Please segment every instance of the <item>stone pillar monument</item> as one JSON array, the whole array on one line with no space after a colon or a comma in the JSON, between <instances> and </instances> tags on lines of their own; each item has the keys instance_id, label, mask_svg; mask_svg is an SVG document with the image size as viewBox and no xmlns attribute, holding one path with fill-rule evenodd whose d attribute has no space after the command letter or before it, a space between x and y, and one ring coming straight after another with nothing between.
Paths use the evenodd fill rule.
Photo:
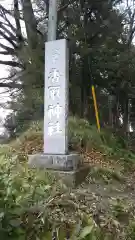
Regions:
<instances>
[{"instance_id":1,"label":"stone pillar monument","mask_svg":"<svg viewBox=\"0 0 135 240\"><path fill-rule=\"evenodd\" d=\"M60 40L52 41L46 43L45 64L45 95L44 103L45 101L44 107L45 105L44 114L44 154L68 154L68 125L67 127L68 121L68 87L69 89L68 82L69 82L68 75L68 54L67 43L65 39Z\"/></svg>"},{"instance_id":2,"label":"stone pillar monument","mask_svg":"<svg viewBox=\"0 0 135 240\"><path fill-rule=\"evenodd\" d=\"M77 154L68 152L68 102L69 80L68 76L69 74L69 66L68 53L67 42L64 38L60 40L50 41L46 43L45 48L45 75L44 108L44 150L43 154L36 154L29 157L29 165L37 167L44 167L47 169L70 171L78 169L80 161L80 156Z\"/></svg>"},{"instance_id":3,"label":"stone pillar monument","mask_svg":"<svg viewBox=\"0 0 135 240\"><path fill-rule=\"evenodd\" d=\"M63 178L74 176L74 173L78 172L79 167L80 163L80 156L75 153L69 153L68 150L68 102L69 80L69 66L68 51L67 42L65 39L55 40L56 21L52 22L57 19L55 9L56 11L56 2L51 9L50 6L49 16L50 20L49 24L50 28L48 32L48 41L45 45L45 79L44 102L44 149L43 153L39 153L34 155L29 156L29 165L32 167L41 167L47 169L54 170L55 173L59 172ZM51 7L52 2L50 2Z\"/></svg>"}]
</instances>

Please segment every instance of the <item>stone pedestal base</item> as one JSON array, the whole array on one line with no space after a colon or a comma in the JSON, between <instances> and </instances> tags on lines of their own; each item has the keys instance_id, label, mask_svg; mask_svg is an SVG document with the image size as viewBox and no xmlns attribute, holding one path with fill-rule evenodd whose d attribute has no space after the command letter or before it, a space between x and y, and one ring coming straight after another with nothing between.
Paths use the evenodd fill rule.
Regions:
<instances>
[{"instance_id":1,"label":"stone pedestal base","mask_svg":"<svg viewBox=\"0 0 135 240\"><path fill-rule=\"evenodd\" d=\"M73 188L77 187L78 185L83 183L85 180L90 171L90 167L88 166L84 166L83 168L83 166L79 168L75 171L57 171L51 170L50 169L49 174L51 174L55 177L57 178L55 179L59 179L67 186Z\"/></svg>"},{"instance_id":2,"label":"stone pedestal base","mask_svg":"<svg viewBox=\"0 0 135 240\"><path fill-rule=\"evenodd\" d=\"M51 155L41 154L29 155L29 159L28 164L33 168L41 168L57 170L68 171L70 171L78 169L81 163L81 159L79 155L75 153L70 153L72 154L64 155Z\"/></svg>"},{"instance_id":3,"label":"stone pedestal base","mask_svg":"<svg viewBox=\"0 0 135 240\"><path fill-rule=\"evenodd\" d=\"M82 167L81 164L81 156L75 153L71 153L67 155L51 155L41 154L29 155L28 165L32 168L43 168L57 178L61 179L65 184L73 187L81 183L86 177L89 171L89 167L88 166Z\"/></svg>"}]
</instances>

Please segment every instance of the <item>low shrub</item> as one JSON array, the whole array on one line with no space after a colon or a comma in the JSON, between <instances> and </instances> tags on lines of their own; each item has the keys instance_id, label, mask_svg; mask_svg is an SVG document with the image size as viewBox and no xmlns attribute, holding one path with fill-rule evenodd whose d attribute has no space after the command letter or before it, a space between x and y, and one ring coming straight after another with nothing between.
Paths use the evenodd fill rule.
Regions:
<instances>
[{"instance_id":1,"label":"low shrub","mask_svg":"<svg viewBox=\"0 0 135 240\"><path fill-rule=\"evenodd\" d=\"M12 156L8 151L8 155L4 150L0 157L0 235L2 240L24 240L28 239L35 240L52 240L52 232L55 228L55 234L59 235L59 239L63 240L69 233L78 239L84 239L85 236L96 232L96 226L92 217L88 214L86 212L77 200L75 195L60 182L55 180L55 178L44 171L28 169L27 165L19 162L17 156Z\"/></svg>"},{"instance_id":2,"label":"low shrub","mask_svg":"<svg viewBox=\"0 0 135 240\"><path fill-rule=\"evenodd\" d=\"M96 127L97 126L90 125L89 122L83 119L80 119L76 117L70 117L69 120L68 128L69 142L69 150L81 151L83 148L83 151L92 153L95 152L104 154L104 158L116 159L134 164L135 154L128 150L123 147L126 145L125 140L121 137L117 136L110 130L103 130L99 133ZM35 122L32 122L30 128L18 138L10 144L12 151L22 154L30 154L43 151L43 121L39 121ZM101 157L100 155L99 158Z\"/></svg>"},{"instance_id":3,"label":"low shrub","mask_svg":"<svg viewBox=\"0 0 135 240\"><path fill-rule=\"evenodd\" d=\"M89 200L85 199L84 194L79 191L69 189L59 181L54 178L53 176L42 170L34 169L29 169L25 161L20 163L20 159L17 155L12 153L12 151L8 150L8 146L4 146L4 148L1 147L0 152L0 233L1 239L6 240L50 240L54 239L59 240L67 239L80 240L82 239L87 240L117 240L121 239L126 240L128 235L133 240L134 233L134 229L131 223L127 230L124 225L120 225L119 220L121 212L126 211L125 208L118 207L113 205L112 214L105 213L95 208L96 204L89 206ZM93 196L91 192L90 198Z\"/></svg>"}]
</instances>

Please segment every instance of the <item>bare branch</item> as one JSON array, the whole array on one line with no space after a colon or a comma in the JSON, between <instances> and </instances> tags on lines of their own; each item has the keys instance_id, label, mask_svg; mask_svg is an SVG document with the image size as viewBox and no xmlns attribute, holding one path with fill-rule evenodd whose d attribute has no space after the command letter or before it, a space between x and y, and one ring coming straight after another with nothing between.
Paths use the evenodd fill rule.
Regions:
<instances>
[{"instance_id":1,"label":"bare branch","mask_svg":"<svg viewBox=\"0 0 135 240\"><path fill-rule=\"evenodd\" d=\"M16 29L11 23L5 15L5 19L8 24L8 25L12 30L12 31L16 33Z\"/></svg>"},{"instance_id":2,"label":"bare branch","mask_svg":"<svg viewBox=\"0 0 135 240\"><path fill-rule=\"evenodd\" d=\"M6 90L2 92L0 92L0 95L3 94L9 93L10 91L10 89L9 89L7 90Z\"/></svg>"},{"instance_id":3,"label":"bare branch","mask_svg":"<svg viewBox=\"0 0 135 240\"><path fill-rule=\"evenodd\" d=\"M23 68L23 65L17 62L12 61L8 61L0 60L0 64L4 65L13 66L11 67L16 67Z\"/></svg>"},{"instance_id":4,"label":"bare branch","mask_svg":"<svg viewBox=\"0 0 135 240\"><path fill-rule=\"evenodd\" d=\"M0 35L6 40L15 48L17 48L17 46L12 39L5 34L5 33L0 30Z\"/></svg>"},{"instance_id":5,"label":"bare branch","mask_svg":"<svg viewBox=\"0 0 135 240\"><path fill-rule=\"evenodd\" d=\"M62 12L63 11L68 7L69 4L70 3L66 4L60 8L59 7L58 12Z\"/></svg>"},{"instance_id":6,"label":"bare branch","mask_svg":"<svg viewBox=\"0 0 135 240\"><path fill-rule=\"evenodd\" d=\"M22 88L22 85L21 84L7 83L0 83L0 87L8 88L13 89L15 88L20 89Z\"/></svg>"},{"instance_id":7,"label":"bare branch","mask_svg":"<svg viewBox=\"0 0 135 240\"><path fill-rule=\"evenodd\" d=\"M3 23L0 23L0 27L10 36L11 36L11 37L15 42L17 40L15 35L9 30L5 27Z\"/></svg>"},{"instance_id":8,"label":"bare branch","mask_svg":"<svg viewBox=\"0 0 135 240\"><path fill-rule=\"evenodd\" d=\"M13 16L12 11L8 10L5 8L0 4L0 9L4 12L2 13L10 14L8 15Z\"/></svg>"},{"instance_id":9,"label":"bare branch","mask_svg":"<svg viewBox=\"0 0 135 240\"><path fill-rule=\"evenodd\" d=\"M12 13L8 10L6 9L0 4L0 12L1 10L0 16L4 19L4 23L6 21L7 22L9 27L11 28L13 32L16 32L16 29L11 23L8 19L6 15L7 14L8 14L13 17L14 17Z\"/></svg>"},{"instance_id":10,"label":"bare branch","mask_svg":"<svg viewBox=\"0 0 135 240\"><path fill-rule=\"evenodd\" d=\"M126 0L126 3L128 9L129 7L129 0Z\"/></svg>"},{"instance_id":11,"label":"bare branch","mask_svg":"<svg viewBox=\"0 0 135 240\"><path fill-rule=\"evenodd\" d=\"M0 47L4 49L4 51L5 49L8 54L5 55L16 55L15 50L14 49L4 45L5 44L0 43Z\"/></svg>"},{"instance_id":12,"label":"bare branch","mask_svg":"<svg viewBox=\"0 0 135 240\"><path fill-rule=\"evenodd\" d=\"M5 51L0 51L0 54L3 55L11 55L9 52Z\"/></svg>"}]
</instances>

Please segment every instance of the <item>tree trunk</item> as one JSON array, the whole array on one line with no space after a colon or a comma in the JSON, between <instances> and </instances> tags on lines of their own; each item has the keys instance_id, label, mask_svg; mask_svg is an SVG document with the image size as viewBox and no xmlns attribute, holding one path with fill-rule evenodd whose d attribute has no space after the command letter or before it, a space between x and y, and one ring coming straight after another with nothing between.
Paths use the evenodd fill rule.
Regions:
<instances>
[{"instance_id":1,"label":"tree trunk","mask_svg":"<svg viewBox=\"0 0 135 240\"><path fill-rule=\"evenodd\" d=\"M14 0L14 15L16 26L16 33L17 41L20 46L20 48L23 42L22 32L21 29L20 18L19 5L18 0Z\"/></svg>"},{"instance_id":2,"label":"tree trunk","mask_svg":"<svg viewBox=\"0 0 135 240\"><path fill-rule=\"evenodd\" d=\"M81 84L81 116L82 118L86 118L87 116L88 101L87 97L88 99L88 88L87 84L88 72L88 64L87 57L84 57L83 60L82 69Z\"/></svg>"},{"instance_id":3,"label":"tree trunk","mask_svg":"<svg viewBox=\"0 0 135 240\"><path fill-rule=\"evenodd\" d=\"M28 43L31 48L32 49L36 49L38 44L38 40L37 27L36 21L33 10L31 0L21 0L22 4L24 20L26 28L27 37L28 39Z\"/></svg>"},{"instance_id":4,"label":"tree trunk","mask_svg":"<svg viewBox=\"0 0 135 240\"><path fill-rule=\"evenodd\" d=\"M129 101L128 97L126 97L124 103L124 108L123 123L123 129L126 136L129 132L129 120L128 122L129 117L128 119L129 113Z\"/></svg>"}]
</instances>

